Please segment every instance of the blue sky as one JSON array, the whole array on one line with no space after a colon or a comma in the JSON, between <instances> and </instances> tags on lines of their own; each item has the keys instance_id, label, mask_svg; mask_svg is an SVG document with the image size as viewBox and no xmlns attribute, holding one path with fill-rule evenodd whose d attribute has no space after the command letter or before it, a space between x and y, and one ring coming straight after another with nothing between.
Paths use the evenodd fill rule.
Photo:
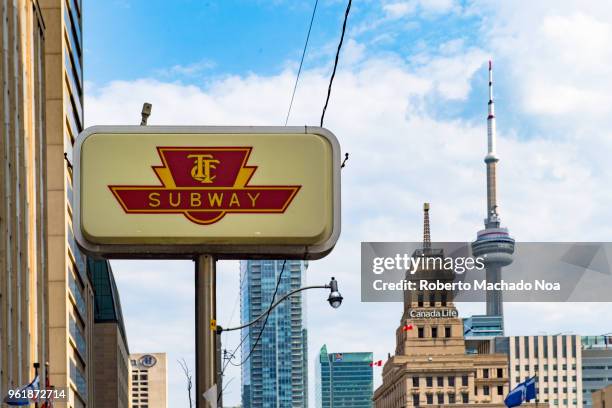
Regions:
<instances>
[{"instance_id":1,"label":"blue sky","mask_svg":"<svg viewBox=\"0 0 612 408\"><path fill-rule=\"evenodd\" d=\"M607 240L612 232L609 205L612 193L601 187L612 184L612 131L612 78L608 72L612 61L612 24L601 16L612 15L612 5L602 1L575 2L568 0L499 2L491 0L356 0L354 5L326 122L352 157L343 172L343 232L335 251L325 259L311 263L306 278L311 285L327 281L333 272L340 282L346 305L334 312L316 295L308 295L307 311L311 352L326 342L330 351L373 351L377 360L394 351L394 332L402 312L399 304L364 304L359 301L359 246L361 241L412 241L420 238L422 201L432 202L432 236L435 241L469 241L481 227L485 203L484 157L486 146L487 59L494 58L496 111L498 120L499 190L501 219L519 241ZM150 124L221 124L262 125L283 124L314 1L289 0L157 1L110 0L84 3L85 76L86 80L85 111L87 125L139 123L142 102L154 103ZM169 351L169 386L171 407L186 403L177 357L193 363L193 274L190 262L113 261L132 351ZM318 124L346 2L338 0L320 0L308 54L289 124ZM508 332L520 334L573 331L592 335L610 331L591 304L511 304L506 307ZM238 264L232 261L219 264L219 321L226 326L237 323ZM239 403L240 372L233 369L228 372L227 402ZM314 353L310 353L310 390L312 403L314 379ZM482 311L481 305L461 306L461 315ZM235 336L222 339L228 348L238 343ZM375 368L375 382L380 383L380 370ZM523 316L527 313L534 317L525 323Z\"/></svg>"}]
</instances>

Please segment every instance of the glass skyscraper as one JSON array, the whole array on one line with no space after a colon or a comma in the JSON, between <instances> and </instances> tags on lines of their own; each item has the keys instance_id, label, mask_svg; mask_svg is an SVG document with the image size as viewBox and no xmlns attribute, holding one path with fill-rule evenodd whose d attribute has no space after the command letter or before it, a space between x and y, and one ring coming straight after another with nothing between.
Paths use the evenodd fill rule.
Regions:
<instances>
[{"instance_id":1,"label":"glass skyscraper","mask_svg":"<svg viewBox=\"0 0 612 408\"><path fill-rule=\"evenodd\" d=\"M373 406L372 400L373 394L373 369L371 365L373 361L373 354L369 352L328 353L325 345L322 346L317 362L316 375L316 408L369 408Z\"/></svg>"},{"instance_id":2,"label":"glass skyscraper","mask_svg":"<svg viewBox=\"0 0 612 408\"><path fill-rule=\"evenodd\" d=\"M264 324L265 318L242 331L241 335L245 340L242 345L242 360L253 350L249 358L242 366L242 408L307 408L307 332L305 322L303 294L299 293L281 303L270 315L257 346L253 348ZM243 324L254 319L267 310L270 305L277 281L283 269L283 261L257 260L241 261L241 320ZM307 262L286 260L276 299L291 291L304 285Z\"/></svg>"}]
</instances>

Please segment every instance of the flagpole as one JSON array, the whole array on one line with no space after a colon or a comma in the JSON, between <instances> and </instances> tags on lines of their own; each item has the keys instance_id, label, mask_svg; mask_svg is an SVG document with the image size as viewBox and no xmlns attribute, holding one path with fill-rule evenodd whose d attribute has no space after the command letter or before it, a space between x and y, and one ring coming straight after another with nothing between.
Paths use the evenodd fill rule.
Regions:
<instances>
[{"instance_id":1,"label":"flagpole","mask_svg":"<svg viewBox=\"0 0 612 408\"><path fill-rule=\"evenodd\" d=\"M38 377L39 373L38 371L40 366L40 363L36 362L32 364L35 370L34 377L35 380ZM37 408L39 407L38 403L38 399L39 398L35 397L36 399L35 403L35 407ZM39 383L40 385L40 377L39 379ZM40 386L39 385L39 390L40 390Z\"/></svg>"}]
</instances>

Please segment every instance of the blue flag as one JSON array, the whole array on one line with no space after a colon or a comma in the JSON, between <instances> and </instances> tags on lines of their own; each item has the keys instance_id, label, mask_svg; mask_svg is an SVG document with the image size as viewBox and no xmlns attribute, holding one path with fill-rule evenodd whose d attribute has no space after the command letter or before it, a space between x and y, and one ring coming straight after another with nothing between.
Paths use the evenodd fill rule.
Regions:
<instances>
[{"instance_id":1,"label":"blue flag","mask_svg":"<svg viewBox=\"0 0 612 408\"><path fill-rule=\"evenodd\" d=\"M530 378L525 381L518 384L506 397L504 401L505 405L510 408L515 407L520 405L525 401L529 402L531 400L536 398L536 376Z\"/></svg>"},{"instance_id":2,"label":"blue flag","mask_svg":"<svg viewBox=\"0 0 612 408\"><path fill-rule=\"evenodd\" d=\"M534 376L526 381L525 383L526 391L526 401L528 402L534 399L536 399L537 394L536 389L536 377Z\"/></svg>"}]
</instances>

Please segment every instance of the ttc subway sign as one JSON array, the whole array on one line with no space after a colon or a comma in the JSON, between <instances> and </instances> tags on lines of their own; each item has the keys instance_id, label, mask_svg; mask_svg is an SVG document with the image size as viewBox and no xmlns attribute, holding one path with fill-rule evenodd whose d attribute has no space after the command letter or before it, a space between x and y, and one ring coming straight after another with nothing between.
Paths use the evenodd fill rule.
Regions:
<instances>
[{"instance_id":1,"label":"ttc subway sign","mask_svg":"<svg viewBox=\"0 0 612 408\"><path fill-rule=\"evenodd\" d=\"M108 257L187 257L199 254L209 254L224 258L280 257L314 259L324 256L333 248L340 232L340 155L337 139L326 129L313 127L196 127L115 126L87 128L79 137L76 146L75 175L75 234L81 247L88 253Z\"/></svg>"}]
</instances>

